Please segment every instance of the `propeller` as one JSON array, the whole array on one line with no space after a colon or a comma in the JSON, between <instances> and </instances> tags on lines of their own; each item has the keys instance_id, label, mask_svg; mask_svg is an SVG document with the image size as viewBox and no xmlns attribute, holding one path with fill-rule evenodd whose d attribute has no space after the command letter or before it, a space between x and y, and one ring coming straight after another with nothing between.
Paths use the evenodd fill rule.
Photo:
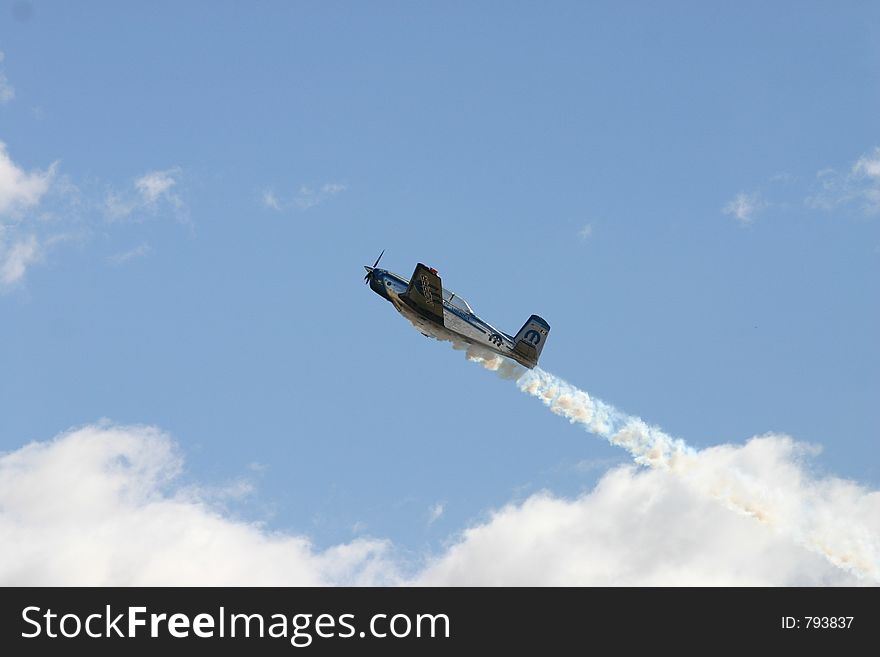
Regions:
<instances>
[{"instance_id":1,"label":"propeller","mask_svg":"<svg viewBox=\"0 0 880 657\"><path fill-rule=\"evenodd\" d=\"M370 278L372 274L372 272L376 267L384 254L384 248L374 263L373 267L365 267L367 272L364 278L365 284L369 283Z\"/></svg>"}]
</instances>

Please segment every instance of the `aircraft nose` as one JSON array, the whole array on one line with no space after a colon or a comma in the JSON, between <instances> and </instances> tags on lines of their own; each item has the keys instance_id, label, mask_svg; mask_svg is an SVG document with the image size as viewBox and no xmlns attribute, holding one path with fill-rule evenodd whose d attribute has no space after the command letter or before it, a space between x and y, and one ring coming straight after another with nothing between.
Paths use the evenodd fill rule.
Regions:
<instances>
[{"instance_id":1,"label":"aircraft nose","mask_svg":"<svg viewBox=\"0 0 880 657\"><path fill-rule=\"evenodd\" d=\"M382 275L381 271L376 270L376 267L364 266L367 273L364 277L365 282L369 283L371 287L375 290L377 285L381 286Z\"/></svg>"}]
</instances>

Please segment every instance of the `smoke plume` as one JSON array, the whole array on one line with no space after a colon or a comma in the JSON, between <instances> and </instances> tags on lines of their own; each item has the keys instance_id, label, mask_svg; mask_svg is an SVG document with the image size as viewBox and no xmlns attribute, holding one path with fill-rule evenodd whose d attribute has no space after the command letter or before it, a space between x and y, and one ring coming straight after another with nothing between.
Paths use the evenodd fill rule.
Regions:
<instances>
[{"instance_id":1,"label":"smoke plume","mask_svg":"<svg viewBox=\"0 0 880 657\"><path fill-rule=\"evenodd\" d=\"M801 545L823 556L833 564L858 576L880 582L880 538L878 534L880 493L869 491L855 483L837 478L809 479L795 464L797 459L816 449L797 443L789 437L781 437L791 459L766 464L749 457L748 448L726 445L697 450L637 417L626 414L548 372L535 368L518 376L517 383L520 390L540 399L552 412L626 450L638 464L672 473L694 492L717 500L730 510L752 518ZM500 369L493 359L472 358L490 369Z\"/></svg>"}]
</instances>

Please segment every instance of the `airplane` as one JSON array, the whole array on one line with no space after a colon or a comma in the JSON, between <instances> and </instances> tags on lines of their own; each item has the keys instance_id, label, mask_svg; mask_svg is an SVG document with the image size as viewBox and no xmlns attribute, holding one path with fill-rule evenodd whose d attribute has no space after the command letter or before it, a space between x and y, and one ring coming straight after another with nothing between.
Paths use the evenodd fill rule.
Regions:
<instances>
[{"instance_id":1,"label":"airplane","mask_svg":"<svg viewBox=\"0 0 880 657\"><path fill-rule=\"evenodd\" d=\"M396 309L427 337L480 346L513 360L530 369L536 366L550 330L549 324L538 315L531 315L514 337L496 329L476 315L466 300L450 290L444 289L436 269L418 263L410 280L378 267L379 262L384 254L384 249L373 266L364 266L366 273L364 280L372 290L393 304Z\"/></svg>"}]
</instances>

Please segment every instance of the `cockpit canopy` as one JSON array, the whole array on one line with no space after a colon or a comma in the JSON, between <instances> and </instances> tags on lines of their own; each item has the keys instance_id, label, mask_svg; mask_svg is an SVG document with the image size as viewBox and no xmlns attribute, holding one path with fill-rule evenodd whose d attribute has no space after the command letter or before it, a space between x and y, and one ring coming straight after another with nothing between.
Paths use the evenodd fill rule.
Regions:
<instances>
[{"instance_id":1,"label":"cockpit canopy","mask_svg":"<svg viewBox=\"0 0 880 657\"><path fill-rule=\"evenodd\" d=\"M453 292L444 288L443 291L443 300L453 307L468 313L470 314L474 314L474 312L466 300L458 296Z\"/></svg>"}]
</instances>

